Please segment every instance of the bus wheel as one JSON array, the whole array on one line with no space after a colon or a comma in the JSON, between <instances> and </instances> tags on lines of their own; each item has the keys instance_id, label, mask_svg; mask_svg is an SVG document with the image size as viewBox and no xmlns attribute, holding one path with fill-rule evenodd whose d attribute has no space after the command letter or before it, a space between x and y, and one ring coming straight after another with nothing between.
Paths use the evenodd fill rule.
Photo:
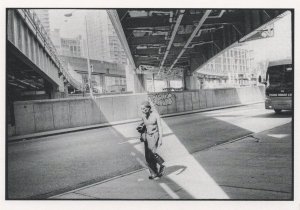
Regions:
<instances>
[{"instance_id":1,"label":"bus wheel","mask_svg":"<svg viewBox=\"0 0 300 210\"><path fill-rule=\"evenodd\" d=\"M274 109L275 113L279 114L279 112L280 114L282 110L280 109Z\"/></svg>"}]
</instances>

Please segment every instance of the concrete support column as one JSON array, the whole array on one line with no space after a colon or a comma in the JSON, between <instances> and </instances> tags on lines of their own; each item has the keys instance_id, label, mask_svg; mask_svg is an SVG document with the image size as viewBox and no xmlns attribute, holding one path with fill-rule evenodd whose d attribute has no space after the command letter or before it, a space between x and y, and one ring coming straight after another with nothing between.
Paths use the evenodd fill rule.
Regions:
<instances>
[{"instance_id":1,"label":"concrete support column","mask_svg":"<svg viewBox=\"0 0 300 210\"><path fill-rule=\"evenodd\" d=\"M183 76L183 84L184 90L189 90L200 89L200 84L197 77L190 74L190 71L184 71Z\"/></svg>"},{"instance_id":2,"label":"concrete support column","mask_svg":"<svg viewBox=\"0 0 300 210\"><path fill-rule=\"evenodd\" d=\"M152 82L153 90L151 91L155 92L155 74L153 72L152 77Z\"/></svg>"},{"instance_id":3,"label":"concrete support column","mask_svg":"<svg viewBox=\"0 0 300 210\"><path fill-rule=\"evenodd\" d=\"M166 79L166 84L167 88L170 88L170 80Z\"/></svg>"},{"instance_id":4,"label":"concrete support column","mask_svg":"<svg viewBox=\"0 0 300 210\"><path fill-rule=\"evenodd\" d=\"M185 90L191 90L200 89L200 84L198 78L194 76L186 76L185 79Z\"/></svg>"},{"instance_id":5,"label":"concrete support column","mask_svg":"<svg viewBox=\"0 0 300 210\"><path fill-rule=\"evenodd\" d=\"M68 97L68 86L64 86L64 97Z\"/></svg>"},{"instance_id":6,"label":"concrete support column","mask_svg":"<svg viewBox=\"0 0 300 210\"><path fill-rule=\"evenodd\" d=\"M104 74L101 74L99 75L100 79L100 86L102 93L106 91L105 77Z\"/></svg>"},{"instance_id":7,"label":"concrete support column","mask_svg":"<svg viewBox=\"0 0 300 210\"><path fill-rule=\"evenodd\" d=\"M58 92L56 87L54 87L54 85L49 82L45 80L44 86L46 94L50 97L48 98L51 99L57 98L57 94Z\"/></svg>"},{"instance_id":8,"label":"concrete support column","mask_svg":"<svg viewBox=\"0 0 300 210\"><path fill-rule=\"evenodd\" d=\"M146 78L144 74L140 74L136 73L136 72L132 66L128 65L126 65L126 77L127 91L131 91L134 93L142 93L146 91Z\"/></svg>"},{"instance_id":9,"label":"concrete support column","mask_svg":"<svg viewBox=\"0 0 300 210\"><path fill-rule=\"evenodd\" d=\"M204 76L203 78L200 78L199 81L199 89L204 89L205 87L206 80Z\"/></svg>"}]
</instances>

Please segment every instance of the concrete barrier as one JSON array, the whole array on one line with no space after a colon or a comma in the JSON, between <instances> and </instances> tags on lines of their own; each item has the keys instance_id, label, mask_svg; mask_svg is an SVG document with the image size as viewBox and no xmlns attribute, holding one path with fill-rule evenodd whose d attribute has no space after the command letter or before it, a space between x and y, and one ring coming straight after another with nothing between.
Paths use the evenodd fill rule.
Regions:
<instances>
[{"instance_id":1,"label":"concrete barrier","mask_svg":"<svg viewBox=\"0 0 300 210\"><path fill-rule=\"evenodd\" d=\"M70 120L69 103L67 102L54 102L52 106L53 110L54 128L56 129L69 128L71 123L70 124Z\"/></svg>"},{"instance_id":2,"label":"concrete barrier","mask_svg":"<svg viewBox=\"0 0 300 210\"><path fill-rule=\"evenodd\" d=\"M185 111L184 100L184 92L179 92L175 93L176 98L175 102L176 100L176 108L177 108L176 112L181 112Z\"/></svg>"},{"instance_id":3,"label":"concrete barrier","mask_svg":"<svg viewBox=\"0 0 300 210\"><path fill-rule=\"evenodd\" d=\"M263 101L264 99L264 87L249 87L245 88L212 89L176 92L170 92L133 94L113 95L110 96L106 95L94 98L72 98L26 101L14 102L15 124L14 132L9 132L8 135L20 135L52 130L99 124L125 120L136 119L141 117L139 106L143 100L151 100L159 114L169 114L187 111L198 110L206 108L217 107Z\"/></svg>"},{"instance_id":4,"label":"concrete barrier","mask_svg":"<svg viewBox=\"0 0 300 210\"><path fill-rule=\"evenodd\" d=\"M184 111L191 111L193 110L192 101L192 92L188 91L187 92L183 92L184 98Z\"/></svg>"},{"instance_id":5,"label":"concrete barrier","mask_svg":"<svg viewBox=\"0 0 300 210\"><path fill-rule=\"evenodd\" d=\"M192 108L193 110L197 110L200 109L200 104L199 91L194 91L196 92L192 92Z\"/></svg>"}]
</instances>

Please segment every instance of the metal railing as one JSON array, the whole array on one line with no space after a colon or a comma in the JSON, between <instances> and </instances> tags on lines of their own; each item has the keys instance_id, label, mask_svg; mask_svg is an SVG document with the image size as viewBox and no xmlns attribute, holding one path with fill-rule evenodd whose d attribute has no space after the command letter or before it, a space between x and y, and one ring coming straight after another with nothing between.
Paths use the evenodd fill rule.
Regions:
<instances>
[{"instance_id":1,"label":"metal railing","mask_svg":"<svg viewBox=\"0 0 300 210\"><path fill-rule=\"evenodd\" d=\"M75 88L79 90L83 90L83 85L81 80L78 80L77 76L75 76L75 72L70 73L69 69L65 66L58 56L58 53L47 32L43 26L37 15L33 10L29 9L17 9L17 11L24 19L29 21L33 27L34 32L33 30L32 32L36 34L37 39L40 40L41 44L43 45L45 50L46 50L58 69L58 77L63 76L64 83L69 83ZM24 21L27 23L29 22Z\"/></svg>"}]
</instances>

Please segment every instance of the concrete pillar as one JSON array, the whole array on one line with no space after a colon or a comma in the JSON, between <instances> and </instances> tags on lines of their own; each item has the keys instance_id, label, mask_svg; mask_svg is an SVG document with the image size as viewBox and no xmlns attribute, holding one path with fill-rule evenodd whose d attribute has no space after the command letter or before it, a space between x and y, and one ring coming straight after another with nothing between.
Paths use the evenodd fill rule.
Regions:
<instances>
[{"instance_id":1,"label":"concrete pillar","mask_svg":"<svg viewBox=\"0 0 300 210\"><path fill-rule=\"evenodd\" d=\"M100 86L103 94L103 92L106 92L106 89L105 78L104 74L100 74Z\"/></svg>"},{"instance_id":2,"label":"concrete pillar","mask_svg":"<svg viewBox=\"0 0 300 210\"><path fill-rule=\"evenodd\" d=\"M64 85L63 91L60 91L58 87L55 86L49 82L45 80L44 84L44 88L46 93L49 97L49 99L60 98L64 97L65 91L68 92L68 88L65 86Z\"/></svg>"},{"instance_id":3,"label":"concrete pillar","mask_svg":"<svg viewBox=\"0 0 300 210\"><path fill-rule=\"evenodd\" d=\"M200 86L198 78L194 76L186 76L185 81L186 86L186 90L191 90L200 89Z\"/></svg>"},{"instance_id":4,"label":"concrete pillar","mask_svg":"<svg viewBox=\"0 0 300 210\"><path fill-rule=\"evenodd\" d=\"M129 65L126 65L125 69L126 71L126 77L127 91L131 91L134 93L141 93L146 91L146 78L144 74L139 74L135 71L133 67Z\"/></svg>"},{"instance_id":5,"label":"concrete pillar","mask_svg":"<svg viewBox=\"0 0 300 210\"><path fill-rule=\"evenodd\" d=\"M201 78L199 78L199 89L204 89L205 87L205 77Z\"/></svg>"},{"instance_id":6,"label":"concrete pillar","mask_svg":"<svg viewBox=\"0 0 300 210\"><path fill-rule=\"evenodd\" d=\"M200 89L200 85L197 77L192 75L191 75L190 71L184 71L183 74L183 84L184 90L189 90Z\"/></svg>"},{"instance_id":7,"label":"concrete pillar","mask_svg":"<svg viewBox=\"0 0 300 210\"><path fill-rule=\"evenodd\" d=\"M153 90L151 91L155 92L155 74L152 74L152 84Z\"/></svg>"},{"instance_id":8,"label":"concrete pillar","mask_svg":"<svg viewBox=\"0 0 300 210\"><path fill-rule=\"evenodd\" d=\"M45 90L46 94L50 97L48 98L51 99L55 97L55 90L52 84L49 82L45 80L44 85Z\"/></svg>"},{"instance_id":9,"label":"concrete pillar","mask_svg":"<svg viewBox=\"0 0 300 210\"><path fill-rule=\"evenodd\" d=\"M170 80L166 79L166 84L167 88L170 88Z\"/></svg>"},{"instance_id":10,"label":"concrete pillar","mask_svg":"<svg viewBox=\"0 0 300 210\"><path fill-rule=\"evenodd\" d=\"M68 97L68 86L64 86L64 97Z\"/></svg>"}]
</instances>

